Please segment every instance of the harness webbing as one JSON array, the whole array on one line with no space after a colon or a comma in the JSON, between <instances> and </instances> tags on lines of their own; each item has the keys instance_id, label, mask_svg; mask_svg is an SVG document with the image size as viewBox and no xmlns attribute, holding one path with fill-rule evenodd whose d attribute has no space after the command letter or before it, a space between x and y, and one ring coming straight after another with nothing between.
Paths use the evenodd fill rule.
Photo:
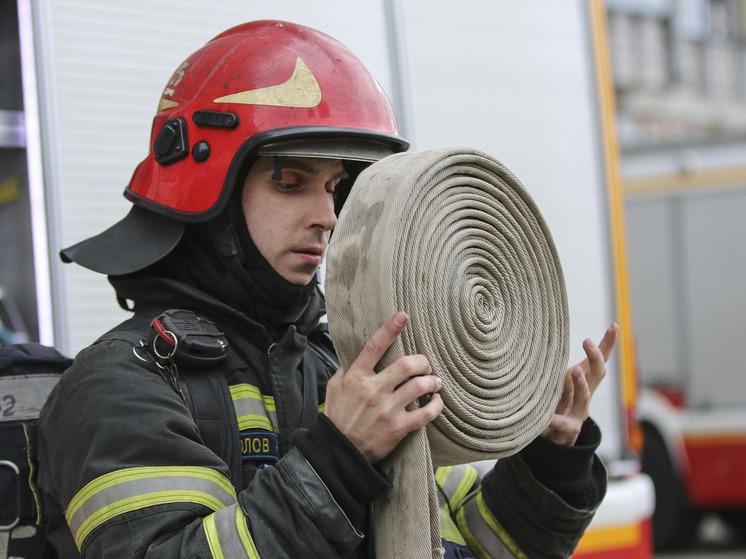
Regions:
<instances>
[{"instance_id":1,"label":"harness webbing","mask_svg":"<svg viewBox=\"0 0 746 559\"><path fill-rule=\"evenodd\" d=\"M218 366L217 375L205 367L194 369L183 367L178 370L178 377L186 404L197 426L204 443L229 466L232 483L237 493L242 489L242 475L240 445L235 411L227 381L222 371L224 367ZM123 340L137 347L147 343L147 339L151 321L135 316L99 338L96 343L106 340Z\"/></svg>"}]
</instances>

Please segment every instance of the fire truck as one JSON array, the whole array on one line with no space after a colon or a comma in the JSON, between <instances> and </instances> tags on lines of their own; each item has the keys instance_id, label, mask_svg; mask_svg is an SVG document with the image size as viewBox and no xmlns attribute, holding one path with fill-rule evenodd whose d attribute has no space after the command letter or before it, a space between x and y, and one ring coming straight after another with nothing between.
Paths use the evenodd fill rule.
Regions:
<instances>
[{"instance_id":1,"label":"fire truck","mask_svg":"<svg viewBox=\"0 0 746 559\"><path fill-rule=\"evenodd\" d=\"M744 247L746 203L746 137L732 137L718 140L680 142L645 150L631 149L624 154L624 178L631 281L639 352L641 392L638 415L644 432L643 465L654 481L657 505L654 517L655 546L663 548L687 545L704 513L715 512L743 537L746 518L746 392L743 387L744 369L741 348L740 321L746 313L746 286L743 281L746 264Z\"/></svg>"},{"instance_id":2,"label":"fire truck","mask_svg":"<svg viewBox=\"0 0 746 559\"><path fill-rule=\"evenodd\" d=\"M2 33L3 40L16 41L17 62L17 90L9 103L0 106L0 138L10 138L0 152L17 163L0 168L0 172L20 176L20 199L0 206L0 227L21 231L19 252L28 256L12 266L0 265L0 283L25 291L17 299L33 337L71 355L128 316L119 309L106 279L77 266L61 266L56 251L102 230L122 217L130 206L120 195L134 168L146 153L151 121L165 81L189 53L226 28L251 19L284 19L319 29L347 44L376 76L394 104L403 136L411 140L414 150L466 144L494 155L517 175L534 197L552 232L564 270L570 309L571 362L582 360L582 339L599 337L614 320L622 326L619 341L608 367L609 373L594 396L592 414L605 434L599 452L611 472L608 495L575 554L586 559L649 559L653 490L649 478L641 473L635 447L640 442L634 421L637 393L618 153L614 125L615 106L608 59L603 3L599 0L451 1L441 0L254 0L226 0L206 6L201 0L108 2L97 0L20 0L2 3L2 22L17 21L16 33Z\"/></svg>"}]
</instances>

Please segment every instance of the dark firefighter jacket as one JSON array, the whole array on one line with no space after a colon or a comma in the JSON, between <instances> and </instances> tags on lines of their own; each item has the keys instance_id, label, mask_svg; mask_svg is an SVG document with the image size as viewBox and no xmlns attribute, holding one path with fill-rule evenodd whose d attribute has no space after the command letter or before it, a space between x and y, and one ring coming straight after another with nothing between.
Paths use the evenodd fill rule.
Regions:
<instances>
[{"instance_id":1,"label":"dark firefighter jacket","mask_svg":"<svg viewBox=\"0 0 746 559\"><path fill-rule=\"evenodd\" d=\"M375 470L323 414L318 413L309 428L299 429L303 405L303 370L314 370L322 410L326 383L337 367L313 346L326 344L318 325L324 299L315 294L304 320L289 328L281 340L275 344L264 329L237 311L190 287L172 280L127 280L114 283L119 296L138 300L137 314L149 320L167 308L187 308L215 323L227 336L232 366L220 372L227 377L242 442L242 486L238 492L232 487L229 467L203 443L194 420L166 374L124 340L104 340L82 351L59 383L42 412L38 430L38 487L46 518L48 538L61 557L227 558L373 557L367 537L369 504L387 490L391 483ZM606 471L593 453L601 434L589 419L574 450L552 448L548 452L565 453L572 497L562 498L562 474L544 472L544 480L556 476L551 489L537 480L530 462L555 463L558 455L547 455L533 444L516 456L498 462L482 484L471 467L444 468L437 472L443 510L445 545L466 557L466 542L477 557L569 557L606 491Z\"/></svg>"}]
</instances>

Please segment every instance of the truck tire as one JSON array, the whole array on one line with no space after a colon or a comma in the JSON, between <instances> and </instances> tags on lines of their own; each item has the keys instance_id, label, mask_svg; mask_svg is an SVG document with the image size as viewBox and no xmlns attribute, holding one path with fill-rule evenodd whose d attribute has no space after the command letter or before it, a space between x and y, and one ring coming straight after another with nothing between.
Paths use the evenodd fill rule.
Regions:
<instances>
[{"instance_id":1,"label":"truck tire","mask_svg":"<svg viewBox=\"0 0 746 559\"><path fill-rule=\"evenodd\" d=\"M644 441L641 456L642 469L653 481L655 492L655 507L652 520L654 546L656 551L681 548L692 543L700 517L689 503L685 488L678 471L658 430L650 424L643 424Z\"/></svg>"},{"instance_id":2,"label":"truck tire","mask_svg":"<svg viewBox=\"0 0 746 559\"><path fill-rule=\"evenodd\" d=\"M731 530L733 536L738 542L742 542L746 541L746 509L740 509L735 509L720 510L719 514L720 518L724 521Z\"/></svg>"}]
</instances>

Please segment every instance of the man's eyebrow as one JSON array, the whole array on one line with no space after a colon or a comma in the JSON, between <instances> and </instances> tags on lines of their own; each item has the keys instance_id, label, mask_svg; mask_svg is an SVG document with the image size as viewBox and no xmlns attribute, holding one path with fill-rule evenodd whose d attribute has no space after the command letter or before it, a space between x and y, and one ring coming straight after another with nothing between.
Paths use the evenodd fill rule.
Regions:
<instances>
[{"instance_id":1,"label":"man's eyebrow","mask_svg":"<svg viewBox=\"0 0 746 559\"><path fill-rule=\"evenodd\" d=\"M317 175L321 173L321 167L325 164L321 163L310 163L300 158L288 158L284 163L283 167L292 168L314 175ZM349 174L343 168L340 172L336 174L334 178L344 179L349 177Z\"/></svg>"}]
</instances>

